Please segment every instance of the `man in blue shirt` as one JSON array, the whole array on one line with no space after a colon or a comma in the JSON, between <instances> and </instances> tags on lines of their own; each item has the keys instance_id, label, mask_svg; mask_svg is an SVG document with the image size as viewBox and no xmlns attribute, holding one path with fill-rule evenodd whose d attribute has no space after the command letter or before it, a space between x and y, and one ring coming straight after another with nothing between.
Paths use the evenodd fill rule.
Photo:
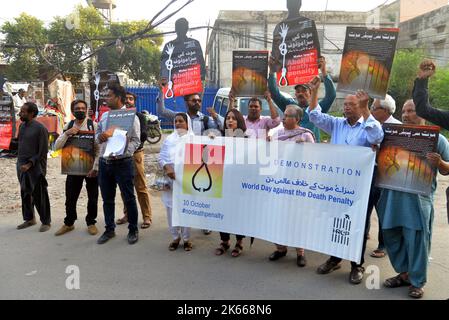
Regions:
<instances>
[{"instance_id":1,"label":"man in blue shirt","mask_svg":"<svg viewBox=\"0 0 449 320\"><path fill-rule=\"evenodd\" d=\"M369 97L367 93L360 91L355 95L348 95L345 100L344 105L344 110L345 118L334 117L323 113L318 101L318 91L320 84L320 80L317 76L311 83L311 103L308 110L310 121L316 126L327 133L331 135L331 143L333 144L370 147L379 145L383 141L384 135L381 125L371 114L369 107ZM363 268L364 260L364 256L369 228L368 218L365 227L365 235L362 250L362 258L360 266L356 262L351 262L351 271L349 281L353 284L359 284L362 282L365 269ZM342 259L335 257L331 257L316 270L320 274L327 274L340 268Z\"/></svg>"},{"instance_id":2,"label":"man in blue shirt","mask_svg":"<svg viewBox=\"0 0 449 320\"><path fill-rule=\"evenodd\" d=\"M288 105L299 105L304 111L304 115L299 126L310 130L314 133L317 142L320 142L320 131L309 119L308 115L305 111L308 107L310 102L311 92L310 88L308 84L298 85L295 88L295 92L296 100L285 98L281 93L277 85L276 73L273 70L274 59L270 59L270 74L268 84L273 100L284 113ZM325 97L319 102L323 113L327 113L330 109L336 98L336 90L333 82L330 76L327 72L325 57L320 57L319 61L318 61L322 76L324 80L325 92Z\"/></svg>"}]
</instances>

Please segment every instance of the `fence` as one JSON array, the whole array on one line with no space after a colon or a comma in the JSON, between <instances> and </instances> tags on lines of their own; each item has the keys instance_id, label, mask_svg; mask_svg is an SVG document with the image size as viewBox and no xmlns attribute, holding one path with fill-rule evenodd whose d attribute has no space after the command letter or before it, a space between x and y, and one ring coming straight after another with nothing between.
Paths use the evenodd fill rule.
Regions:
<instances>
[{"instance_id":1,"label":"fence","mask_svg":"<svg viewBox=\"0 0 449 320\"><path fill-rule=\"evenodd\" d=\"M131 92L137 95L137 100L136 107L140 112L145 110L153 114L158 115L162 123L163 129L173 129L173 123L159 116L157 112L157 107L156 100L159 94L159 89L155 87L126 87L127 91ZM207 114L207 108L212 107L216 94L218 90L214 88L206 88L204 94L202 98L203 100L201 113ZM186 110L185 102L182 96L175 99L166 99L165 104L166 108L170 109L177 112L185 112Z\"/></svg>"}]
</instances>

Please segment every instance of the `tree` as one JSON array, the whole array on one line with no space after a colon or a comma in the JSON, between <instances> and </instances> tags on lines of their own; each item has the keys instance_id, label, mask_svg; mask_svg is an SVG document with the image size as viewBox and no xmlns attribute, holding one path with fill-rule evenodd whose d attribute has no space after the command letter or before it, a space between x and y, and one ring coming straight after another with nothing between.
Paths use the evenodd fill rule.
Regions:
<instances>
[{"instance_id":1,"label":"tree","mask_svg":"<svg viewBox=\"0 0 449 320\"><path fill-rule=\"evenodd\" d=\"M99 40L89 41L89 39L97 39L108 35L108 31L104 24L104 20L95 8L78 6L72 14L66 17L56 17L54 21L50 25L48 32L48 36L50 43L59 44L67 44L53 49L48 56L48 60L54 68L63 73L69 75L72 81L76 82L82 78L82 75L85 70L86 64L77 63L87 50L94 50L101 46L104 42ZM76 25L71 24L71 17L76 17Z\"/></svg>"},{"instance_id":2,"label":"tree","mask_svg":"<svg viewBox=\"0 0 449 320\"><path fill-rule=\"evenodd\" d=\"M9 64L6 71L6 75L9 81L23 81L36 80L39 76L39 68L43 63L42 57L37 48L24 48L23 45L40 46L42 49L47 42L46 31L44 27L44 22L23 12L19 17L15 18L15 22L6 22L0 29L1 33L5 34L5 43L11 45L17 45L17 48L5 48L3 53L6 60Z\"/></svg>"},{"instance_id":3,"label":"tree","mask_svg":"<svg viewBox=\"0 0 449 320\"><path fill-rule=\"evenodd\" d=\"M125 72L130 75L133 79L148 82L152 82L159 77L159 69L161 54L159 47L162 45L163 39L161 36L156 37L146 38L124 43L124 51L120 52L114 47L108 49L106 54L108 63L112 70ZM113 23L109 34L113 37L122 38L144 29L148 25L148 21L136 21L132 22ZM156 34L160 31L153 30L146 35Z\"/></svg>"},{"instance_id":4,"label":"tree","mask_svg":"<svg viewBox=\"0 0 449 320\"><path fill-rule=\"evenodd\" d=\"M424 56L423 50L398 50L396 53L391 74L389 92L396 101L397 107L396 115L400 115L403 105L407 100L412 98L412 92L418 69L418 67Z\"/></svg>"},{"instance_id":5,"label":"tree","mask_svg":"<svg viewBox=\"0 0 449 320\"><path fill-rule=\"evenodd\" d=\"M431 102L433 106L440 109L449 110L449 66L445 68L438 68L435 76L431 78L429 85L429 93Z\"/></svg>"}]
</instances>

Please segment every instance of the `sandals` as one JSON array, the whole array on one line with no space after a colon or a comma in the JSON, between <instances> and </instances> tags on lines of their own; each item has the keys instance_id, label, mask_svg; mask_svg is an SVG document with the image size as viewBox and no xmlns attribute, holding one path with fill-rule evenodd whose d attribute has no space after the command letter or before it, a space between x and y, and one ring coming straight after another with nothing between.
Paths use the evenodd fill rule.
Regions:
<instances>
[{"instance_id":1,"label":"sandals","mask_svg":"<svg viewBox=\"0 0 449 320\"><path fill-rule=\"evenodd\" d=\"M390 288L397 288L411 285L409 281L402 278L401 275L397 275L396 277L390 278L386 280L385 279L384 285L385 287Z\"/></svg>"},{"instance_id":2,"label":"sandals","mask_svg":"<svg viewBox=\"0 0 449 320\"><path fill-rule=\"evenodd\" d=\"M385 251L380 249L377 249L373 251L370 255L371 257L376 258L384 258L386 255Z\"/></svg>"},{"instance_id":3,"label":"sandals","mask_svg":"<svg viewBox=\"0 0 449 320\"><path fill-rule=\"evenodd\" d=\"M151 222L144 222L143 224L142 222L141 229L147 229L151 227Z\"/></svg>"},{"instance_id":4,"label":"sandals","mask_svg":"<svg viewBox=\"0 0 449 320\"><path fill-rule=\"evenodd\" d=\"M242 245L241 245L237 243L234 248L231 254L233 258L239 257L241 254L243 249Z\"/></svg>"},{"instance_id":5,"label":"sandals","mask_svg":"<svg viewBox=\"0 0 449 320\"><path fill-rule=\"evenodd\" d=\"M412 298L417 299L421 299L423 297L424 293L424 292L423 288L418 288L411 286L409 289L409 296Z\"/></svg>"},{"instance_id":6,"label":"sandals","mask_svg":"<svg viewBox=\"0 0 449 320\"><path fill-rule=\"evenodd\" d=\"M228 243L221 242L220 247L215 250L215 255L220 256L222 256L225 252L229 250L230 246Z\"/></svg>"},{"instance_id":7,"label":"sandals","mask_svg":"<svg viewBox=\"0 0 449 320\"><path fill-rule=\"evenodd\" d=\"M185 243L184 241L184 249L187 253L188 252L192 251L193 247L193 245L190 241L186 241Z\"/></svg>"},{"instance_id":8,"label":"sandals","mask_svg":"<svg viewBox=\"0 0 449 320\"><path fill-rule=\"evenodd\" d=\"M118 219L116 222L117 225L122 225L128 223L128 219L125 215L125 217Z\"/></svg>"},{"instance_id":9,"label":"sandals","mask_svg":"<svg viewBox=\"0 0 449 320\"><path fill-rule=\"evenodd\" d=\"M169 251L173 251L177 250L177 247L178 249L180 243L180 239L176 239L178 240L174 240L171 244L170 242L169 249Z\"/></svg>"}]
</instances>

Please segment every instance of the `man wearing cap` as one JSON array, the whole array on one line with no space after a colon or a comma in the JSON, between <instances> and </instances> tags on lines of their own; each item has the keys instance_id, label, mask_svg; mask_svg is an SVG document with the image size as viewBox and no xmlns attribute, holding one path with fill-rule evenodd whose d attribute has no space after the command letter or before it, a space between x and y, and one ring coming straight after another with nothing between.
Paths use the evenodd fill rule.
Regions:
<instances>
[{"instance_id":1,"label":"man wearing cap","mask_svg":"<svg viewBox=\"0 0 449 320\"><path fill-rule=\"evenodd\" d=\"M294 99L285 98L281 93L277 85L276 77L276 73L273 71L274 61L271 57L270 62L270 74L268 82L269 89L273 100L280 109L285 112L287 105L298 105L305 111L309 107L311 96L311 90L308 84L298 85L295 88L295 92L296 100ZM330 109L336 98L336 90L333 82L330 76L327 72L325 57L320 57L319 61L318 61L322 76L324 78L325 96L319 103L323 113L327 113ZM310 122L308 113L304 112L304 116L300 124L301 127L311 130L315 135L317 142L320 142L320 131L314 124Z\"/></svg>"}]
</instances>

